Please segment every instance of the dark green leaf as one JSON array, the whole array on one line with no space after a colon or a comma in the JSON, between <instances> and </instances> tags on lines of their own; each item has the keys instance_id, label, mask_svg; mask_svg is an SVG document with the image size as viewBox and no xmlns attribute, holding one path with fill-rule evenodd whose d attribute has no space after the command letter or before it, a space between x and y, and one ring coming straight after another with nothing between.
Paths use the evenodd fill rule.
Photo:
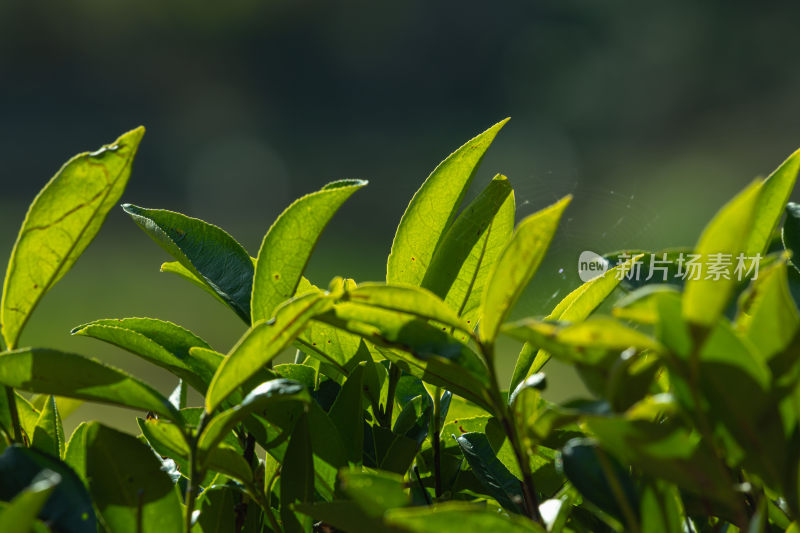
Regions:
<instances>
[{"instance_id":1,"label":"dark green leaf","mask_svg":"<svg viewBox=\"0 0 800 533\"><path fill-rule=\"evenodd\" d=\"M181 501L173 483L167 474L161 470L161 463L148 447L133 437L96 423L90 423L86 431L86 471L89 482L89 490L107 528L116 533L150 531L181 531L183 526Z\"/></svg>"},{"instance_id":2,"label":"dark green leaf","mask_svg":"<svg viewBox=\"0 0 800 533\"><path fill-rule=\"evenodd\" d=\"M299 515L292 511L292 504L297 503L313 502L314 496L314 464L308 418L302 415L297 423L293 432L284 459L280 479L281 505L281 516L285 533L303 533L310 530L310 517Z\"/></svg>"},{"instance_id":3,"label":"dark green leaf","mask_svg":"<svg viewBox=\"0 0 800 533\"><path fill-rule=\"evenodd\" d=\"M363 386L365 365L361 363L346 380L329 412L329 417L338 430L345 445L349 462L358 465L362 464L364 434L363 409L363 396L362 392Z\"/></svg>"},{"instance_id":4,"label":"dark green leaf","mask_svg":"<svg viewBox=\"0 0 800 533\"><path fill-rule=\"evenodd\" d=\"M524 507L524 500L521 481L515 477L499 460L492 449L485 434L478 433L466 433L457 437L457 441L472 470L484 486L488 494L507 510L522 515Z\"/></svg>"},{"instance_id":5,"label":"dark green leaf","mask_svg":"<svg viewBox=\"0 0 800 533\"><path fill-rule=\"evenodd\" d=\"M9 501L31 484L44 471L56 472L61 478L60 483L56 486L38 515L40 519L52 525L54 530L75 533L97 533L97 520L90 497L78 476L64 463L56 458L35 450L14 445L7 448L0 457L0 500Z\"/></svg>"},{"instance_id":6,"label":"dark green leaf","mask_svg":"<svg viewBox=\"0 0 800 533\"><path fill-rule=\"evenodd\" d=\"M28 487L16 496L4 510L0 511L0 531L7 533L28 533L32 531L40 531L36 525L36 519L55 487L62 481L59 474L45 469L41 471Z\"/></svg>"},{"instance_id":7,"label":"dark green leaf","mask_svg":"<svg viewBox=\"0 0 800 533\"><path fill-rule=\"evenodd\" d=\"M629 473L611 456L606 453L590 440L578 438L570 440L562 450L561 457L564 473L573 485L585 498L604 511L614 516L628 526L629 531L637 529L639 504L635 488Z\"/></svg>"},{"instance_id":8,"label":"dark green leaf","mask_svg":"<svg viewBox=\"0 0 800 533\"><path fill-rule=\"evenodd\" d=\"M250 256L238 242L222 229L199 219L189 217L172 211L143 208L129 204L124 204L123 208L148 235L183 266L212 289L224 301L246 322L250 324L250 295L253 282L254 267Z\"/></svg>"}]
</instances>

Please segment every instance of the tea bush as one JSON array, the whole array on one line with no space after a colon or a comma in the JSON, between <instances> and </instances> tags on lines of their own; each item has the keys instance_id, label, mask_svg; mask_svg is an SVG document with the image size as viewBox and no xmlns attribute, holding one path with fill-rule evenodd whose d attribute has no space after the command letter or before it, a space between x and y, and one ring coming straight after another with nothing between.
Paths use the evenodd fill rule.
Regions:
<instances>
[{"instance_id":1,"label":"tea bush","mask_svg":"<svg viewBox=\"0 0 800 533\"><path fill-rule=\"evenodd\" d=\"M444 160L417 191L400 221L388 259L385 283L335 278L323 290L302 274L327 222L366 181L339 180L293 202L270 227L255 258L220 227L175 212L123 204L124 212L175 260L160 267L200 287L242 319L245 333L226 354L217 352L199 336L175 324L153 318L110 318L76 326L72 332L114 344L174 374L177 386L168 398L133 376L92 359L51 349L18 347L20 335L40 299L71 268L123 193L144 129L135 129L96 152L80 154L65 164L32 202L11 255L0 308L4 350L0 357L0 531L229 532L562 532L800 531L800 318L793 294L800 294L800 271L792 253L800 248L800 206L788 203L800 165L798 151L766 179L757 179L714 215L693 249L619 251L595 260L600 273L571 292L546 317L507 322L509 314L540 265L571 197L565 198L515 224L514 192L507 178L498 174L466 207L461 204L480 162L505 120L472 139ZM137 409L141 434L135 437L93 421L81 423L66 440L60 417L82 400ZM546 364L553 357L575 368L591 397L559 405L544 399ZM501 333L524 343L509 384L498 379L496 344ZM272 364L289 347L298 349L293 364ZM187 405L188 386L202 395L202 405ZM609 297L614 302L610 316L594 312Z\"/></svg>"}]
</instances>

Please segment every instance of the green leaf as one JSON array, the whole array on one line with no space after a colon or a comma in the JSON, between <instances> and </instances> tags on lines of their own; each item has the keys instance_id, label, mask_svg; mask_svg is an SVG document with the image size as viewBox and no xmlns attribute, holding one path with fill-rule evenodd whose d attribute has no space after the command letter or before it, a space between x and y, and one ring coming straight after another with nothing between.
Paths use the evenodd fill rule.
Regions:
<instances>
[{"instance_id":1,"label":"green leaf","mask_svg":"<svg viewBox=\"0 0 800 533\"><path fill-rule=\"evenodd\" d=\"M447 304L434 294L425 289L412 286L387 285L380 283L364 283L350 291L346 291L343 300L348 301L355 305L360 305L408 314L420 318L437 322L443 325L469 334L473 329L464 321Z\"/></svg>"},{"instance_id":2,"label":"green leaf","mask_svg":"<svg viewBox=\"0 0 800 533\"><path fill-rule=\"evenodd\" d=\"M82 481L88 486L88 482L86 478L86 431L88 427L88 422L81 422L74 430L66 446L66 450L64 456L64 462L71 467Z\"/></svg>"},{"instance_id":3,"label":"green leaf","mask_svg":"<svg viewBox=\"0 0 800 533\"><path fill-rule=\"evenodd\" d=\"M286 379L276 379L262 384L249 393L240 404L213 417L206 426L198 441L198 448L202 453L212 449L238 424L254 413L260 413L275 404L290 402L310 403L311 399L307 389L298 382Z\"/></svg>"},{"instance_id":4,"label":"green leaf","mask_svg":"<svg viewBox=\"0 0 800 533\"><path fill-rule=\"evenodd\" d=\"M199 287L212 296L226 307L228 307L228 304L216 291L179 262L178 261L164 262L160 268L160 272L172 273L177 275Z\"/></svg>"},{"instance_id":5,"label":"green leaf","mask_svg":"<svg viewBox=\"0 0 800 533\"><path fill-rule=\"evenodd\" d=\"M211 349L206 342L189 331L170 322L149 318L127 318L98 320L74 328L70 333L99 339L127 350L160 367L164 368L187 382L200 393L204 393L222 359L197 357L190 354L190 348L197 347Z\"/></svg>"},{"instance_id":6,"label":"green leaf","mask_svg":"<svg viewBox=\"0 0 800 533\"><path fill-rule=\"evenodd\" d=\"M27 399L18 393L15 393L17 408L19 413L22 429L29 438L34 434L36 426L38 422L40 414Z\"/></svg>"},{"instance_id":7,"label":"green leaf","mask_svg":"<svg viewBox=\"0 0 800 533\"><path fill-rule=\"evenodd\" d=\"M205 403L207 412L211 413L235 390L268 363L296 338L310 319L333 306L333 299L321 293L308 293L285 303L276 311L274 319L256 323L234 347L219 367L207 391Z\"/></svg>"},{"instance_id":8,"label":"green leaf","mask_svg":"<svg viewBox=\"0 0 800 533\"><path fill-rule=\"evenodd\" d=\"M488 492L502 507L509 511L519 514L523 514L524 504L524 497L522 491L522 483L499 461L485 434L480 433L466 433L455 438L472 470Z\"/></svg>"},{"instance_id":9,"label":"green leaf","mask_svg":"<svg viewBox=\"0 0 800 533\"><path fill-rule=\"evenodd\" d=\"M400 529L408 533L458 533L466 531L501 533L544 533L544 529L527 518L508 516L487 509L483 506L461 502L450 502L426 507L414 507L388 510L384 519L386 524Z\"/></svg>"},{"instance_id":10,"label":"green leaf","mask_svg":"<svg viewBox=\"0 0 800 533\"><path fill-rule=\"evenodd\" d=\"M123 208L148 235L184 267L207 285L241 317L246 323L250 323L250 294L253 281L254 267L250 256L238 242L222 229L199 219L189 217L172 211L143 208L129 204L124 204Z\"/></svg>"},{"instance_id":11,"label":"green leaf","mask_svg":"<svg viewBox=\"0 0 800 533\"><path fill-rule=\"evenodd\" d=\"M505 119L466 143L437 166L411 200L399 224L392 246L387 265L387 282L420 285L449 224L454 219L465 193L469 187L479 164L498 132L509 119Z\"/></svg>"},{"instance_id":12,"label":"green leaf","mask_svg":"<svg viewBox=\"0 0 800 533\"><path fill-rule=\"evenodd\" d=\"M479 357L460 341L424 321L407 314L367 307L343 301L327 313L315 319L363 337L371 343L393 349L378 349L382 355L398 365L401 369L434 385L443 387L482 406L488 406L491 402L487 369Z\"/></svg>"},{"instance_id":13,"label":"green leaf","mask_svg":"<svg viewBox=\"0 0 800 533\"><path fill-rule=\"evenodd\" d=\"M108 530L116 532L165 531L182 531L183 525L180 497L168 475L161 470L161 463L148 447L134 437L92 421L86 430L86 471L89 482L89 490Z\"/></svg>"},{"instance_id":14,"label":"green leaf","mask_svg":"<svg viewBox=\"0 0 800 533\"><path fill-rule=\"evenodd\" d=\"M700 255L699 263L703 266L698 280L690 276L686 283L683 298L683 315L690 322L703 327L711 327L725 310L737 282L735 271L738 254L747 252L747 244L753 228L754 216L758 202L761 182L754 182L740 193L720 210L705 228L695 248L695 253ZM720 279L708 278L708 266L715 263L715 254L730 254L730 264L720 263L723 274Z\"/></svg>"},{"instance_id":15,"label":"green leaf","mask_svg":"<svg viewBox=\"0 0 800 533\"><path fill-rule=\"evenodd\" d=\"M789 290L786 261L779 261L775 265L765 269L753 283L749 290L742 296L739 314L736 319L736 330L747 337L764 360L768 360L786 348L792 340L800 325L800 315Z\"/></svg>"},{"instance_id":16,"label":"green leaf","mask_svg":"<svg viewBox=\"0 0 800 533\"><path fill-rule=\"evenodd\" d=\"M552 239L564 210L571 200L571 196L567 196L555 204L525 218L518 226L511 240L504 249L491 270L481 304L481 316L483 317L478 329L480 338L485 342L494 342L501 325L506 319L514 305L541 263Z\"/></svg>"},{"instance_id":17,"label":"green leaf","mask_svg":"<svg viewBox=\"0 0 800 533\"><path fill-rule=\"evenodd\" d=\"M611 456L598 447L596 443L588 439L577 438L569 441L561 451L561 462L564 473L573 485L585 498L604 511L617 518L631 530L637 530L639 504L635 488L628 472Z\"/></svg>"},{"instance_id":18,"label":"green leaf","mask_svg":"<svg viewBox=\"0 0 800 533\"><path fill-rule=\"evenodd\" d=\"M123 135L111 144L91 153L77 155L67 162L39 193L31 205L22 226L8 264L0 307L0 321L7 349L16 348L22 330L34 309L44 295L72 266L98 232L108 212L122 194L130 175L132 162L145 129L140 127Z\"/></svg>"},{"instance_id":19,"label":"green leaf","mask_svg":"<svg viewBox=\"0 0 800 533\"><path fill-rule=\"evenodd\" d=\"M122 372L99 362L76 355L49 349L31 348L2 353L0 357L0 384L32 392L70 397L150 411L175 421L181 421L181 415L169 402L165 397L149 386Z\"/></svg>"},{"instance_id":20,"label":"green leaf","mask_svg":"<svg viewBox=\"0 0 800 533\"><path fill-rule=\"evenodd\" d=\"M61 481L61 475L48 470L43 470L24 491L18 494L0 514L0 531L7 533L28 533L34 530L37 516L55 488Z\"/></svg>"},{"instance_id":21,"label":"green leaf","mask_svg":"<svg viewBox=\"0 0 800 533\"><path fill-rule=\"evenodd\" d=\"M612 268L602 275L581 285L561 300L546 319L573 322L584 320L615 290L638 256L636 256L623 263ZM510 385L509 390L514 391L524 379L540 371L550 359L550 354L527 342L520 353L515 366Z\"/></svg>"},{"instance_id":22,"label":"green leaf","mask_svg":"<svg viewBox=\"0 0 800 533\"><path fill-rule=\"evenodd\" d=\"M357 470L341 470L340 475L340 483L339 488L351 499L357 502L358 506L371 516L378 517L389 509L403 507L410 503L410 498L405 492L403 476L383 472L364 472Z\"/></svg>"},{"instance_id":23,"label":"green leaf","mask_svg":"<svg viewBox=\"0 0 800 533\"><path fill-rule=\"evenodd\" d=\"M746 250L749 254L764 253L767 249L773 234L779 223L784 209L794 188L800 166L800 150L797 150L784 161L761 185L759 195L755 209L753 227L747 243Z\"/></svg>"},{"instance_id":24,"label":"green leaf","mask_svg":"<svg viewBox=\"0 0 800 533\"><path fill-rule=\"evenodd\" d=\"M648 335L626 326L611 317L597 316L582 322L567 325L528 318L504 326L503 333L546 350L556 356L561 357L573 362L592 363L599 361L609 352L620 352L628 348L634 348L638 350L651 350L660 353L665 349Z\"/></svg>"},{"instance_id":25,"label":"green leaf","mask_svg":"<svg viewBox=\"0 0 800 533\"><path fill-rule=\"evenodd\" d=\"M239 533L236 527L236 519L237 513L236 508L240 503L242 499L241 491L230 486L223 486L215 485L205 490L198 499L197 506L200 512L197 523L202 533Z\"/></svg>"},{"instance_id":26,"label":"green leaf","mask_svg":"<svg viewBox=\"0 0 800 533\"><path fill-rule=\"evenodd\" d=\"M795 269L800 270L800 204L789 202L786 206L786 219L783 226L781 235L784 248L792 253L790 260Z\"/></svg>"},{"instance_id":27,"label":"green leaf","mask_svg":"<svg viewBox=\"0 0 800 533\"><path fill-rule=\"evenodd\" d=\"M363 393L365 364L360 364L346 380L329 412L329 417L338 430L346 446L347 456L350 463L358 465L362 463L364 435Z\"/></svg>"},{"instance_id":28,"label":"green leaf","mask_svg":"<svg viewBox=\"0 0 800 533\"><path fill-rule=\"evenodd\" d=\"M64 463L56 458L35 450L16 445L12 445L4 450L0 458L0 500L9 501L28 487L45 471L55 472L61 479L59 484L54 487L50 497L37 516L50 525L54 531L66 531L78 533L97 533L97 519L90 496L78 476Z\"/></svg>"},{"instance_id":29,"label":"green leaf","mask_svg":"<svg viewBox=\"0 0 800 533\"><path fill-rule=\"evenodd\" d=\"M328 184L320 190L302 197L289 206L278 218L270 228L265 236L258 254L252 288L252 322L271 318L278 305L294 295L310 257L322 232L338 209L353 193L368 183L362 180L340 180Z\"/></svg>"},{"instance_id":30,"label":"green leaf","mask_svg":"<svg viewBox=\"0 0 800 533\"><path fill-rule=\"evenodd\" d=\"M463 211L448 230L436 250L421 285L444 300L472 329L480 320L480 303L490 269L499 256L513 232L515 205L513 190L506 177L498 174L490 183Z\"/></svg>"},{"instance_id":31,"label":"green leaf","mask_svg":"<svg viewBox=\"0 0 800 533\"><path fill-rule=\"evenodd\" d=\"M640 513L642 520L641 528L643 533L683 533L684 516L683 515L680 494L675 486L664 483L653 483L646 486L642 493Z\"/></svg>"},{"instance_id":32,"label":"green leaf","mask_svg":"<svg viewBox=\"0 0 800 533\"><path fill-rule=\"evenodd\" d=\"M59 458L64 458L65 438L60 415L56 406L56 401L54 396L49 396L49 400L45 404L41 412L34 431L31 444L34 448Z\"/></svg>"},{"instance_id":33,"label":"green leaf","mask_svg":"<svg viewBox=\"0 0 800 533\"><path fill-rule=\"evenodd\" d=\"M283 462L280 479L281 507L280 512L284 529L288 533L302 533L310 530L311 523L308 517L297 514L292 511L292 504L296 502L312 502L314 498L314 464L308 418L304 415L298 419L290 440Z\"/></svg>"}]
</instances>

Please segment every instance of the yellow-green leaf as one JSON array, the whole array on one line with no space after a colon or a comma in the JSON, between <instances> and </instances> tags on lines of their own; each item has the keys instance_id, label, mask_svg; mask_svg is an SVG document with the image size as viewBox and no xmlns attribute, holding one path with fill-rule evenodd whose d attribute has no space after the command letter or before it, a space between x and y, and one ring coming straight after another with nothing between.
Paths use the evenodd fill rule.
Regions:
<instances>
[{"instance_id":1,"label":"yellow-green leaf","mask_svg":"<svg viewBox=\"0 0 800 533\"><path fill-rule=\"evenodd\" d=\"M771 238L779 222L784 209L794 188L800 166L800 150L797 150L784 161L761 185L759 195L756 206L753 227L747 243L746 250L748 254L763 253L767 250Z\"/></svg>"},{"instance_id":2,"label":"yellow-green leaf","mask_svg":"<svg viewBox=\"0 0 800 533\"><path fill-rule=\"evenodd\" d=\"M603 274L579 286L559 302L547 318L549 320L558 320L570 322L580 321L586 318L614 291L634 263L642 257L638 255L621 264L614 267ZM520 353L515 366L509 390L514 391L525 378L539 372L549 360L550 356L546 351L537 349L533 344L526 343Z\"/></svg>"},{"instance_id":3,"label":"yellow-green leaf","mask_svg":"<svg viewBox=\"0 0 800 533\"><path fill-rule=\"evenodd\" d=\"M480 321L480 303L489 272L513 233L514 225L515 201L513 191L506 177L498 174L477 198L466 207L446 233L436 251L421 286L430 290L441 298L462 317L472 329Z\"/></svg>"},{"instance_id":4,"label":"yellow-green leaf","mask_svg":"<svg viewBox=\"0 0 800 533\"><path fill-rule=\"evenodd\" d=\"M274 319L260 321L254 325L236 345L218 368L207 391L205 405L207 412L213 412L226 398L276 356L297 337L304 327L308 320L330 308L333 304L332 298L323 293L313 292L298 297L283 304L276 310Z\"/></svg>"},{"instance_id":5,"label":"yellow-green leaf","mask_svg":"<svg viewBox=\"0 0 800 533\"><path fill-rule=\"evenodd\" d=\"M362 180L341 180L328 184L320 190L302 197L290 205L278 218L268 231L263 241L258 255L252 289L251 306L251 314L253 322L270 318L279 304L294 295L310 257L323 230L342 204L356 191L368 183Z\"/></svg>"},{"instance_id":6,"label":"yellow-green leaf","mask_svg":"<svg viewBox=\"0 0 800 533\"><path fill-rule=\"evenodd\" d=\"M720 210L705 228L695 248L695 254L700 255L699 262L703 268L698 276L688 276L684 292L682 309L684 317L690 322L703 327L711 327L726 308L737 281L736 267L738 255L747 252L748 243L753 227L755 213L762 182L756 181L746 188ZM717 280L708 265L718 264L722 273ZM716 261L726 257L730 262Z\"/></svg>"},{"instance_id":7,"label":"yellow-green leaf","mask_svg":"<svg viewBox=\"0 0 800 533\"><path fill-rule=\"evenodd\" d=\"M463 198L474 176L476 169L496 135L509 119L505 119L469 141L462 146L437 166L411 200L399 224L392 246L387 265L387 281L391 283L406 283L419 286L423 280L434 253L450 223L454 218Z\"/></svg>"},{"instance_id":8,"label":"yellow-green leaf","mask_svg":"<svg viewBox=\"0 0 800 533\"><path fill-rule=\"evenodd\" d=\"M479 325L479 336L483 342L494 342L501 325L505 320L524 289L538 268L550 244L564 210L571 200L571 196L567 196L558 202L524 219L518 226L511 240L502 252L489 275L489 280L483 295L481 310L482 321Z\"/></svg>"},{"instance_id":9,"label":"yellow-green leaf","mask_svg":"<svg viewBox=\"0 0 800 533\"><path fill-rule=\"evenodd\" d=\"M4 284L0 315L3 337L9 350L16 347L22 330L34 309L44 295L71 267L97 234L109 211L121 196L130 175L133 160L145 129L140 127L123 135L112 143L94 152L77 155L67 162L39 193L29 208L10 258Z\"/></svg>"}]
</instances>

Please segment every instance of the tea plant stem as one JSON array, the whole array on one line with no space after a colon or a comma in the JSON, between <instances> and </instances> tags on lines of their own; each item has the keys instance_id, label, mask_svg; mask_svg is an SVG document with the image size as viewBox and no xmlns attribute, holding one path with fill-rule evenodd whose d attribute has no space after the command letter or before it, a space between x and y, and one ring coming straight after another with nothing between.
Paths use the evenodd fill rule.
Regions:
<instances>
[{"instance_id":1,"label":"tea plant stem","mask_svg":"<svg viewBox=\"0 0 800 533\"><path fill-rule=\"evenodd\" d=\"M185 529L187 533L191 532L192 524L192 517L194 510L197 493L197 488L195 482L197 476L196 451L193 447L190 451L189 455L190 471L190 475L188 479L185 497L186 506L185 523Z\"/></svg>"},{"instance_id":2,"label":"tea plant stem","mask_svg":"<svg viewBox=\"0 0 800 533\"><path fill-rule=\"evenodd\" d=\"M208 420L205 412L201 417L195 434L191 435L191 430L188 430L187 441L189 448L189 463L190 471L185 493L185 499L186 509L185 522L186 532L190 533L192 525L192 516L194 512L195 504L198 493L198 482L199 472L197 466L197 449L200 437Z\"/></svg>"},{"instance_id":3,"label":"tea plant stem","mask_svg":"<svg viewBox=\"0 0 800 533\"><path fill-rule=\"evenodd\" d=\"M692 399L695 406L695 411L698 429L703 439L708 445L713 457L717 460L720 470L725 477L726 484L732 488L735 482L731 477L726 463L715 442L712 427L703 406L699 388L701 352L709 333L707 329L692 329L693 346L689 360L689 386ZM737 525L745 530L749 522L747 511L740 504L735 508Z\"/></svg>"},{"instance_id":4,"label":"tea plant stem","mask_svg":"<svg viewBox=\"0 0 800 533\"><path fill-rule=\"evenodd\" d=\"M515 424L512 418L508 402L504 400L499 384L494 358L494 348L493 344L480 343L479 346L484 356L489 371L491 384L492 402L495 411L495 415L499 418L511 445L522 476L522 490L526 514L535 522L543 525L543 520L539 511L539 502L528 458L520 440Z\"/></svg>"},{"instance_id":5,"label":"tea plant stem","mask_svg":"<svg viewBox=\"0 0 800 533\"><path fill-rule=\"evenodd\" d=\"M12 437L15 442L22 443L23 441L23 433L21 427L14 389L11 387L5 387L5 392L10 413L13 433Z\"/></svg>"},{"instance_id":6,"label":"tea plant stem","mask_svg":"<svg viewBox=\"0 0 800 533\"><path fill-rule=\"evenodd\" d=\"M441 471L440 438L440 434L441 430L440 426L441 398L441 389L437 386L434 390L432 424L432 441L434 468L434 492L436 498L440 498L442 494Z\"/></svg>"}]
</instances>

